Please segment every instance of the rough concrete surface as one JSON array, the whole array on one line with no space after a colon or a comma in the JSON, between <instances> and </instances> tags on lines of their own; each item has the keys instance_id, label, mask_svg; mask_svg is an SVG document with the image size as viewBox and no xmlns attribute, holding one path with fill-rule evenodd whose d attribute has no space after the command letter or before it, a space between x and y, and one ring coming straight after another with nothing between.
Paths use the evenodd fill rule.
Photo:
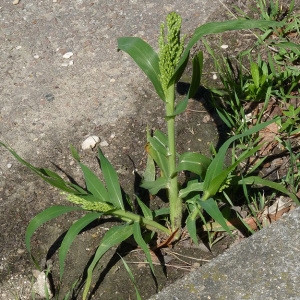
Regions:
<instances>
[{"instance_id":1,"label":"rough concrete surface","mask_svg":"<svg viewBox=\"0 0 300 300\"><path fill-rule=\"evenodd\" d=\"M202 299L225 299L238 300L242 299L261 300L269 300L300 299L299 289L300 271L299 257L300 253L300 209L298 208L291 213L285 216L277 222L263 229L254 235L219 256L198 270L192 272L184 278L169 286L164 290L148 300L160 299L158 300L183 300L187 298L191 300Z\"/></svg>"}]
</instances>

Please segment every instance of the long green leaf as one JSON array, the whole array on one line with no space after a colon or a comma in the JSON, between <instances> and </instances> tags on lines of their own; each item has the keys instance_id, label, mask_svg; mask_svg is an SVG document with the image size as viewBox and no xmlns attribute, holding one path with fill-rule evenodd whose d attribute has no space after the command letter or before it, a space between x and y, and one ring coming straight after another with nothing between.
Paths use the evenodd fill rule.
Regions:
<instances>
[{"instance_id":1,"label":"long green leaf","mask_svg":"<svg viewBox=\"0 0 300 300\"><path fill-rule=\"evenodd\" d=\"M137 37L123 37L118 39L118 49L123 51L130 55L137 64L148 77L152 83L157 93L162 100L165 101L165 96L160 80L159 59L157 54L148 43Z\"/></svg>"},{"instance_id":2,"label":"long green leaf","mask_svg":"<svg viewBox=\"0 0 300 300\"><path fill-rule=\"evenodd\" d=\"M188 93L188 97L191 98L195 95L199 88L200 83L202 74L203 66L203 52L201 51L193 58L192 63L192 68L193 66L192 73L192 78Z\"/></svg>"},{"instance_id":3,"label":"long green leaf","mask_svg":"<svg viewBox=\"0 0 300 300\"><path fill-rule=\"evenodd\" d=\"M32 236L37 229L39 227L46 222L66 213L77 210L83 210L79 207L63 206L57 205L46 209L40 213L35 216L30 222L26 230L25 237L25 241L26 247L29 252L31 251L30 240Z\"/></svg>"},{"instance_id":4,"label":"long green leaf","mask_svg":"<svg viewBox=\"0 0 300 300\"><path fill-rule=\"evenodd\" d=\"M148 219L153 220L153 215L151 209L149 209L147 205L145 205L143 201L137 196L137 201L142 211L145 218Z\"/></svg>"},{"instance_id":5,"label":"long green leaf","mask_svg":"<svg viewBox=\"0 0 300 300\"><path fill-rule=\"evenodd\" d=\"M205 200L215 195L219 190L222 184L223 184L227 177L229 173L233 171L240 163L258 151L261 146L262 145L259 145L253 148L254 149L247 150L240 156L238 160L237 160L230 166L218 174L211 180L210 184L206 190L204 190L204 194L201 200Z\"/></svg>"},{"instance_id":6,"label":"long green leaf","mask_svg":"<svg viewBox=\"0 0 300 300\"><path fill-rule=\"evenodd\" d=\"M298 205L300 205L299 198L298 200L297 196L290 192L285 188L282 184L274 182L269 180L263 179L257 176L251 176L244 178L238 182L238 183L242 185L244 181L244 184L251 185L255 184L258 185L266 186L279 191L287 195Z\"/></svg>"},{"instance_id":7,"label":"long green leaf","mask_svg":"<svg viewBox=\"0 0 300 300\"><path fill-rule=\"evenodd\" d=\"M124 241L133 234L133 225L131 225L125 224L127 225L115 226L113 227L107 231L102 240L99 246L91 263L88 268L87 273L87 277L84 289L83 296L83 300L86 300L88 292L90 288L92 279L92 274L95 267L101 258L109 249L118 244Z\"/></svg>"},{"instance_id":8,"label":"long green leaf","mask_svg":"<svg viewBox=\"0 0 300 300\"><path fill-rule=\"evenodd\" d=\"M201 51L193 58L192 65L193 66L192 77L191 83L187 94L185 98L176 105L174 114L175 116L185 111L186 108L188 103L188 100L193 97L196 93L198 91L201 79L203 66L203 52Z\"/></svg>"},{"instance_id":9,"label":"long green leaf","mask_svg":"<svg viewBox=\"0 0 300 300\"><path fill-rule=\"evenodd\" d=\"M149 141L146 147L147 152L153 159L157 165L160 169L163 174L162 175L166 177L170 176L169 175L169 171L168 160L166 156L160 153L154 149L150 142Z\"/></svg>"},{"instance_id":10,"label":"long green leaf","mask_svg":"<svg viewBox=\"0 0 300 300\"><path fill-rule=\"evenodd\" d=\"M59 175L54 172L47 169L39 168L37 168L32 165L23 159L10 147L1 142L0 141L0 145L4 147L21 163L27 167L36 174L40 177L46 182L55 187L65 192L70 193L76 193L77 191L70 187L71 185L70 183L63 180Z\"/></svg>"},{"instance_id":11,"label":"long green leaf","mask_svg":"<svg viewBox=\"0 0 300 300\"><path fill-rule=\"evenodd\" d=\"M155 177L156 173L155 168L155 163L152 157L148 154L147 155L147 162L145 170L143 174L143 180L146 181L155 181Z\"/></svg>"},{"instance_id":12,"label":"long green leaf","mask_svg":"<svg viewBox=\"0 0 300 300\"><path fill-rule=\"evenodd\" d=\"M191 214L187 217L186 224L187 230L190 236L195 244L198 245L197 231L196 224L196 219L192 218Z\"/></svg>"},{"instance_id":13,"label":"long green leaf","mask_svg":"<svg viewBox=\"0 0 300 300\"><path fill-rule=\"evenodd\" d=\"M201 176L202 180L203 178L204 180L207 169L211 163L211 159L199 153L195 152L185 152L180 156L178 166L176 170L177 172L180 171L189 171Z\"/></svg>"},{"instance_id":14,"label":"long green leaf","mask_svg":"<svg viewBox=\"0 0 300 300\"><path fill-rule=\"evenodd\" d=\"M202 38L207 35L217 33L221 33L226 31L237 30L249 29L256 28L271 27L276 26L280 27L283 23L273 21L259 20L228 20L230 21L213 22L202 25L195 30L184 52L181 57L174 75L174 77L178 76L176 72L180 73L182 65L184 64L186 59L189 54L189 52L194 45Z\"/></svg>"},{"instance_id":15,"label":"long green leaf","mask_svg":"<svg viewBox=\"0 0 300 300\"><path fill-rule=\"evenodd\" d=\"M221 173L224 166L224 163L227 150L230 146L232 142L243 137L248 136L257 132L266 127L270 124L276 121L278 119L274 119L260 124L258 124L247 130L243 133L232 137L223 144L214 158L208 168L207 171L204 182L204 190L207 191L213 179L214 178Z\"/></svg>"},{"instance_id":16,"label":"long green leaf","mask_svg":"<svg viewBox=\"0 0 300 300\"><path fill-rule=\"evenodd\" d=\"M61 244L59 251L59 256L60 276L60 280L62 280L64 269L65 259L68 251L71 245L76 237L80 232L82 230L88 225L102 215L102 213L92 212L87 214L83 217L74 223L68 230Z\"/></svg>"},{"instance_id":17,"label":"long green leaf","mask_svg":"<svg viewBox=\"0 0 300 300\"><path fill-rule=\"evenodd\" d=\"M136 242L144 252L146 256L146 258L149 263L152 273L155 274L151 256L150 251L147 245L142 236L141 232L140 223L138 222L134 222L133 227L133 233L134 239Z\"/></svg>"},{"instance_id":18,"label":"long green leaf","mask_svg":"<svg viewBox=\"0 0 300 300\"><path fill-rule=\"evenodd\" d=\"M222 226L224 230L225 230L231 235L232 235L230 230L227 224L226 225L226 220L222 214L216 202L213 198L210 198L205 201L198 201L198 203L214 220Z\"/></svg>"},{"instance_id":19,"label":"long green leaf","mask_svg":"<svg viewBox=\"0 0 300 300\"><path fill-rule=\"evenodd\" d=\"M109 197L106 189L103 184L100 180L87 166L80 162L80 158L78 153L75 148L71 145L70 147L73 158L78 162L81 168L84 175L85 180L87 188L88 191L95 197L94 201L109 202L110 202L110 198Z\"/></svg>"},{"instance_id":20,"label":"long green leaf","mask_svg":"<svg viewBox=\"0 0 300 300\"><path fill-rule=\"evenodd\" d=\"M131 281L133 284L135 288L136 294L136 300L142 300L142 298L141 297L136 283L132 272L125 260L119 255L127 272L129 276Z\"/></svg>"},{"instance_id":21,"label":"long green leaf","mask_svg":"<svg viewBox=\"0 0 300 300\"><path fill-rule=\"evenodd\" d=\"M98 155L100 160L101 166L107 189L109 198L110 200L109 202L113 204L115 207L120 208L124 210L124 205L120 186L118 176L115 170L99 148L98 151Z\"/></svg>"}]
</instances>

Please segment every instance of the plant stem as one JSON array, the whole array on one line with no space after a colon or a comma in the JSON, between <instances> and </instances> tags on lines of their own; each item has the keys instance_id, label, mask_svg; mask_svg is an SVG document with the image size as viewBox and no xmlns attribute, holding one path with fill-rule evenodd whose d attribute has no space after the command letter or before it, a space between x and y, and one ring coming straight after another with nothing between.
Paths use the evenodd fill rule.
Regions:
<instances>
[{"instance_id":1,"label":"plant stem","mask_svg":"<svg viewBox=\"0 0 300 300\"><path fill-rule=\"evenodd\" d=\"M150 219L148 219L137 214L132 213L121 209L117 209L117 210L108 211L107 213L108 215L112 215L120 218L124 221L131 221L138 222L143 226L152 231L159 232L167 233L169 235L171 234L170 230L157 222Z\"/></svg>"},{"instance_id":2,"label":"plant stem","mask_svg":"<svg viewBox=\"0 0 300 300\"><path fill-rule=\"evenodd\" d=\"M170 219L172 232L178 230L174 237L175 241L179 239L181 234L182 212L182 199L178 195L178 179L176 171L176 155L175 132L175 110L175 84L172 84L168 89L166 95L166 110L167 122L168 140L169 154L168 152L169 174L169 178L168 193L170 209Z\"/></svg>"}]
</instances>

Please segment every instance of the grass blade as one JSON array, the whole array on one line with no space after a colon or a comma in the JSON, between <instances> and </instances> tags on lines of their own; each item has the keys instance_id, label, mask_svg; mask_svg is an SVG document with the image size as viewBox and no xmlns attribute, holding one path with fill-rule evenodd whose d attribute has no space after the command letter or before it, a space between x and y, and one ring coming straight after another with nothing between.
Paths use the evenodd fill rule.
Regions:
<instances>
[{"instance_id":1,"label":"grass blade","mask_svg":"<svg viewBox=\"0 0 300 300\"><path fill-rule=\"evenodd\" d=\"M210 198L202 202L201 200L197 202L214 220L222 226L222 228L228 232L228 234L232 235L230 230L223 215L222 214L216 202L213 198Z\"/></svg>"},{"instance_id":2,"label":"grass blade","mask_svg":"<svg viewBox=\"0 0 300 300\"><path fill-rule=\"evenodd\" d=\"M106 252L108 250L112 247L122 242L132 235L133 233L133 225L129 225L125 224L127 225L116 226L112 227L109 231L107 231L102 240L100 245L99 246L91 263L88 268L87 273L87 277L84 289L83 296L83 300L86 300L89 289L91 285L92 277L92 273L95 267L101 258Z\"/></svg>"},{"instance_id":3,"label":"grass blade","mask_svg":"<svg viewBox=\"0 0 300 300\"><path fill-rule=\"evenodd\" d=\"M70 193L76 193L77 191L70 187L72 185L71 184L63 180L59 175L54 172L47 169L39 168L37 168L32 165L20 157L13 149L1 142L0 141L0 145L4 147L21 163L27 167L36 174L40 177L46 182L55 187L65 192Z\"/></svg>"},{"instance_id":4,"label":"grass blade","mask_svg":"<svg viewBox=\"0 0 300 300\"><path fill-rule=\"evenodd\" d=\"M131 270L125 260L119 255L129 276L129 277L133 284L135 288L136 294L136 299L138 300L142 300L142 298L141 297L138 289L133 275Z\"/></svg>"},{"instance_id":5,"label":"grass blade","mask_svg":"<svg viewBox=\"0 0 300 300\"><path fill-rule=\"evenodd\" d=\"M120 208L124 210L124 205L120 186L118 176L115 170L110 163L103 154L101 150L99 148L98 150L98 155L100 160L101 166L101 167L105 181L108 193L108 196L110 200L109 202L113 204L115 207Z\"/></svg>"},{"instance_id":6,"label":"grass blade","mask_svg":"<svg viewBox=\"0 0 300 300\"><path fill-rule=\"evenodd\" d=\"M25 235L25 241L26 247L29 253L31 253L31 247L30 242L31 238L37 229L39 227L46 222L68 212L78 210L83 210L79 207L61 206L53 206L47 209L46 209L34 217L30 222L26 230ZM32 255L31 256L36 266L38 267L38 264Z\"/></svg>"},{"instance_id":7,"label":"grass blade","mask_svg":"<svg viewBox=\"0 0 300 300\"><path fill-rule=\"evenodd\" d=\"M149 265L153 274L155 274L151 256L149 249L147 245L142 236L141 232L140 223L138 222L134 222L133 227L133 235L135 240L138 245L144 252L146 256L146 258L149 263Z\"/></svg>"},{"instance_id":8,"label":"grass blade","mask_svg":"<svg viewBox=\"0 0 300 300\"><path fill-rule=\"evenodd\" d=\"M61 244L59 251L59 257L60 275L60 279L61 281L63 276L64 270L64 265L66 256L69 249L71 245L76 237L80 232L82 230L88 225L102 215L102 213L93 212L87 214L83 217L74 223L68 230Z\"/></svg>"}]
</instances>

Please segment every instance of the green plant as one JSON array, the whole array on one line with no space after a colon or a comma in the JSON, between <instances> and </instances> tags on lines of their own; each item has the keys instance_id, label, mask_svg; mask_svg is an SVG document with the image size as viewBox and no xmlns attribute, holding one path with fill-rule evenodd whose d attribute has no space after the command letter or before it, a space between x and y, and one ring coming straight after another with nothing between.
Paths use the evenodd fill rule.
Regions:
<instances>
[{"instance_id":1,"label":"green plant","mask_svg":"<svg viewBox=\"0 0 300 300\"><path fill-rule=\"evenodd\" d=\"M201 51L192 59L193 73L190 87L186 98L179 102L175 102L175 85L183 73L189 58L190 50L197 41L206 35L223 32L227 30L237 30L268 26L275 26L277 22L244 20L239 20L210 23L203 25L196 29L186 47L184 47L184 39L180 38L181 17L175 13L170 13L167 18L167 32L162 24L159 42L160 51L158 55L143 39L132 37L118 38L118 48L129 54L152 82L158 95L165 102L167 129L167 135L157 129L152 136L149 132L147 138L147 151L149 155L144 179L142 186L152 194L156 194L163 189L167 190L169 208L152 211L143 203L142 199L137 198L137 202L141 209L142 215L137 214L130 208L126 209L126 201L129 196L123 196L117 173L99 148L98 156L103 176L103 182L82 162L76 149L71 145L71 153L80 166L84 175L85 187L66 181L56 173L44 168L37 168L22 159L14 150L2 143L0 144L11 152L15 158L30 169L48 183L66 193L66 199L76 206L65 206L57 205L46 209L33 218L28 226L25 239L27 249L31 254L31 247L30 240L36 230L44 223L59 216L72 211L81 210L87 213L70 226L62 242L59 251L60 281L63 277L65 258L73 241L83 228L95 220L105 215L110 215L118 218L123 224L115 226L109 229L102 239L87 269L87 275L82 299L86 299L91 285L93 270L105 252L112 247L133 236L136 242L145 253L153 274L154 270L148 246L149 240L144 232L152 232L151 238L155 238L154 232L165 236L167 243L172 243L180 239L182 227L185 223L193 240L197 244L196 221L198 217L203 218L203 209L230 234L230 229L218 205L219 198L223 191L239 185L265 185L287 194L297 201L296 197L285 189L282 185L264 180L256 176L250 176L243 178L234 172L238 165L257 151L260 145L245 150L234 160L230 166L225 166L225 156L228 149L235 140L258 132L273 121L257 125L227 140L212 159L196 152L186 152L180 155L176 154L175 123L175 117L186 109L188 99L196 93L200 82L203 65L203 55ZM178 175L179 171L188 171L194 173L195 177L185 183L179 182ZM159 167L161 176L155 178L155 164ZM182 219L184 206L188 211L188 216L186 220ZM162 223L166 218L168 223ZM32 256L34 262L38 265L34 257Z\"/></svg>"}]
</instances>

